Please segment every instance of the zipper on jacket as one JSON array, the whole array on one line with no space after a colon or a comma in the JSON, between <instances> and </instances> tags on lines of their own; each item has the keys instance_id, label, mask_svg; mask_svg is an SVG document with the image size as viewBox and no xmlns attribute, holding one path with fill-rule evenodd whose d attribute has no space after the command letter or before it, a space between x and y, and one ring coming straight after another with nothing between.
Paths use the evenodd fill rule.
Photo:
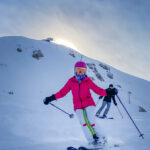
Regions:
<instances>
[{"instance_id":1,"label":"zipper on jacket","mask_svg":"<svg viewBox=\"0 0 150 150\"><path fill-rule=\"evenodd\" d=\"M80 97L80 82L79 85L79 97L81 101L81 106L83 110L82 99Z\"/></svg>"}]
</instances>

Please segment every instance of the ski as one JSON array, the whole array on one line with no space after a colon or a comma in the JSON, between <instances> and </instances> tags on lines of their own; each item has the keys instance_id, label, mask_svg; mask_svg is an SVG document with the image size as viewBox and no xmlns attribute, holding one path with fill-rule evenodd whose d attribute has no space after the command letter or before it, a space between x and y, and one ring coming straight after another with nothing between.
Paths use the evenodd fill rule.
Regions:
<instances>
[{"instance_id":1,"label":"ski","mask_svg":"<svg viewBox=\"0 0 150 150\"><path fill-rule=\"evenodd\" d=\"M82 146L78 148L73 147L69 146L71 147L67 147L67 150L103 150L103 148L101 147L96 147L90 148L84 147Z\"/></svg>"},{"instance_id":2,"label":"ski","mask_svg":"<svg viewBox=\"0 0 150 150\"><path fill-rule=\"evenodd\" d=\"M95 147L91 148L83 147L79 147L78 150L103 150L103 148L101 147Z\"/></svg>"},{"instance_id":3,"label":"ski","mask_svg":"<svg viewBox=\"0 0 150 150\"><path fill-rule=\"evenodd\" d=\"M69 146L71 147L67 147L67 150L79 150L77 148L73 147Z\"/></svg>"},{"instance_id":4,"label":"ski","mask_svg":"<svg viewBox=\"0 0 150 150\"><path fill-rule=\"evenodd\" d=\"M115 119L112 117L107 117L109 118L105 118L108 119Z\"/></svg>"},{"instance_id":5,"label":"ski","mask_svg":"<svg viewBox=\"0 0 150 150\"><path fill-rule=\"evenodd\" d=\"M115 119L112 117L107 117L99 116L101 117L96 116L101 119Z\"/></svg>"}]
</instances>

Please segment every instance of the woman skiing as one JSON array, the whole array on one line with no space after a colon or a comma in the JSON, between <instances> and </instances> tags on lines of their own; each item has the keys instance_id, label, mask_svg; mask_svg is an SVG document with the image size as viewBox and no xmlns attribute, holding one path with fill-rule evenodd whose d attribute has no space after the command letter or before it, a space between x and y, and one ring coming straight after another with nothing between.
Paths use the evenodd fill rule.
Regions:
<instances>
[{"instance_id":1,"label":"woman skiing","mask_svg":"<svg viewBox=\"0 0 150 150\"><path fill-rule=\"evenodd\" d=\"M44 104L46 104L46 105L50 102L58 99L64 97L71 89L73 97L74 110L76 113L79 119L81 125L83 129L85 136L90 143L94 138L94 142L97 143L100 141L101 141L102 136L100 132L98 135L99 130L97 126L95 124L94 114L95 106L96 106L94 101L91 95L90 90L90 89L94 91L97 94L101 96L107 96L106 91L103 89L99 87L88 77L87 78L86 72L87 66L85 62L81 61L80 61L75 64L75 75L68 80L68 81L62 89L58 92L49 97L46 97L44 100Z\"/></svg>"}]
</instances>

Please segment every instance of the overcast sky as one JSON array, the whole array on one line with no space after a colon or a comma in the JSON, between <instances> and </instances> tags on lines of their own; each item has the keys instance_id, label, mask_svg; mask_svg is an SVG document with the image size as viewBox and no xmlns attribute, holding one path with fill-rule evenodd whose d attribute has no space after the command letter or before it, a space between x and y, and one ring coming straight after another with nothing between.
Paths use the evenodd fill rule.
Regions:
<instances>
[{"instance_id":1,"label":"overcast sky","mask_svg":"<svg viewBox=\"0 0 150 150\"><path fill-rule=\"evenodd\" d=\"M150 81L150 0L0 0L0 36L16 35L23 36L36 39L42 39L48 37L59 38L70 41L78 48L80 52L87 56L91 57L98 60L110 65L122 71L139 77Z\"/></svg>"}]
</instances>

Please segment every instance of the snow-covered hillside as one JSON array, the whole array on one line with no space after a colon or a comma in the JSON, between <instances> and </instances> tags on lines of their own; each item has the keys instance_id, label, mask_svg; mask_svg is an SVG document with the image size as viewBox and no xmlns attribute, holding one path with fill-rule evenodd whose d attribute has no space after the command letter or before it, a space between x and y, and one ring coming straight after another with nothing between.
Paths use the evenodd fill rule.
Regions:
<instances>
[{"instance_id":1,"label":"snow-covered hillside","mask_svg":"<svg viewBox=\"0 0 150 150\"><path fill-rule=\"evenodd\" d=\"M107 88L110 83L114 84L115 87L119 89L119 96L141 131L144 135L145 139L139 138L139 135L137 131L119 102L116 97L119 106L124 118L122 119L116 107L112 104L109 116L113 116L115 120L104 120L96 119L97 123L107 136L110 149L123 150L149 150L150 144L150 100L149 102L150 94L150 82L137 78L119 71L110 66L82 55L74 50L42 40L35 40L22 37L17 37L1 37L0 40L0 149L5 150L65 150L66 147L71 145L78 146L86 141L76 116L72 119L50 105L46 106L43 103L42 99L59 91L70 77L74 76L74 65L76 61L82 60L86 62L88 66L87 75L98 85L103 88ZM66 96L53 103L70 113L74 113L73 110L72 97L71 92ZM94 99L97 104L97 109L100 107L102 100L98 102L98 96L92 92ZM139 111L141 107L147 111L145 112L141 112ZM119 143L119 147L111 147L110 145L114 145ZM130 104L129 101L129 95L130 97Z\"/></svg>"}]
</instances>

